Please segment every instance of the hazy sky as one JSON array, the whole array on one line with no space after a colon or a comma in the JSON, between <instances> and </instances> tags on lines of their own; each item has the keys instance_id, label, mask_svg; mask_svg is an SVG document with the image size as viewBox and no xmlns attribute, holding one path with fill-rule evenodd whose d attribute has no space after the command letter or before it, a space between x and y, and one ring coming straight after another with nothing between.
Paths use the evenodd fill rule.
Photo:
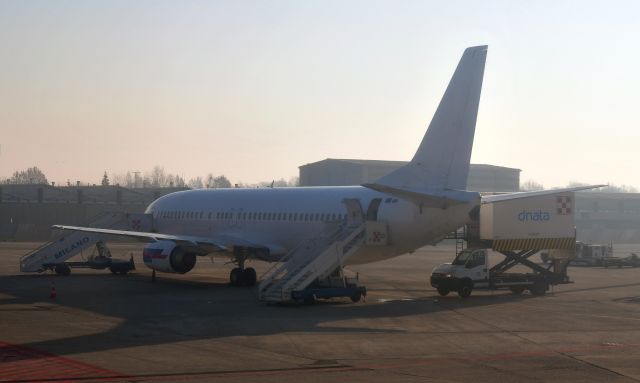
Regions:
<instances>
[{"instance_id":1,"label":"hazy sky","mask_svg":"<svg viewBox=\"0 0 640 383\"><path fill-rule=\"evenodd\" d=\"M418 145L465 47L488 43L489 49L472 162L522 168L522 180L534 179L548 187L564 185L571 181L640 185L637 166L640 156L640 68L640 2L634 1L218 1L5 1L0 1L0 177L6 177L16 170L38 165L52 181L77 180L99 183L103 171L114 173L151 169L155 164L188 177L211 173L227 175L232 181L254 182L296 176L300 165L329 157L396 160L410 160Z\"/></svg>"}]
</instances>

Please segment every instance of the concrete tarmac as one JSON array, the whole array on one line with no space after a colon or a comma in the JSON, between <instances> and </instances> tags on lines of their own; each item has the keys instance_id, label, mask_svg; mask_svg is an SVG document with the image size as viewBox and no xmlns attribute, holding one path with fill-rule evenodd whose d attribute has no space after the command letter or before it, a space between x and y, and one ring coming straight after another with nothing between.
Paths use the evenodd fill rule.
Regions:
<instances>
[{"instance_id":1,"label":"concrete tarmac","mask_svg":"<svg viewBox=\"0 0 640 383\"><path fill-rule=\"evenodd\" d=\"M151 271L142 264L140 244L110 243L113 256L127 258L133 253L138 269L128 276L111 275L108 271L74 269L69 277L46 274L20 274L18 258L40 244L28 243L0 243L0 382L51 381L91 382L96 381L161 382L207 381L222 382L324 382L328 381L393 382L629 382L640 381L640 269L570 267L569 274L576 283L558 286L545 297L514 296L504 291L476 291L466 301L453 294L441 298L427 282L431 268L454 257L454 246L431 247L387 261L349 268L370 291L364 303L339 300L307 306L276 306L257 302L254 288L238 288L227 285L230 266L225 258L201 258L193 271L185 275L158 274L157 282L151 283ZM640 245L613 245L620 256L639 249ZM260 262L251 262L260 276L270 265ZM50 298L53 285L57 298Z\"/></svg>"}]
</instances>

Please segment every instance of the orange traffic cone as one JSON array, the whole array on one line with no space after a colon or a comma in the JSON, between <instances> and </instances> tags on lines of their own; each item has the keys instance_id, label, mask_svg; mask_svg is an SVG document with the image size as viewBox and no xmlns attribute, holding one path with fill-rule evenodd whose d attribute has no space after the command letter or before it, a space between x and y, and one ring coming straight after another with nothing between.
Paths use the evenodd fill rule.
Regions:
<instances>
[{"instance_id":1,"label":"orange traffic cone","mask_svg":"<svg viewBox=\"0 0 640 383\"><path fill-rule=\"evenodd\" d=\"M56 288L54 283L51 284L51 289L50 298L52 299L56 299L57 295Z\"/></svg>"}]
</instances>

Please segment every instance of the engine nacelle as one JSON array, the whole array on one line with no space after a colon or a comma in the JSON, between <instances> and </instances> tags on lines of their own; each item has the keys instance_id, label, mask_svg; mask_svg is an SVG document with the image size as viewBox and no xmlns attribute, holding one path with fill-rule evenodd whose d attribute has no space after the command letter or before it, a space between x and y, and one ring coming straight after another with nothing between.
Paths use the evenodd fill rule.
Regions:
<instances>
[{"instance_id":1,"label":"engine nacelle","mask_svg":"<svg viewBox=\"0 0 640 383\"><path fill-rule=\"evenodd\" d=\"M173 241L168 241L162 240L145 245L143 252L143 259L146 266L154 270L170 273L178 273L183 274L193 269L196 262L196 253L190 252L179 246Z\"/></svg>"}]
</instances>

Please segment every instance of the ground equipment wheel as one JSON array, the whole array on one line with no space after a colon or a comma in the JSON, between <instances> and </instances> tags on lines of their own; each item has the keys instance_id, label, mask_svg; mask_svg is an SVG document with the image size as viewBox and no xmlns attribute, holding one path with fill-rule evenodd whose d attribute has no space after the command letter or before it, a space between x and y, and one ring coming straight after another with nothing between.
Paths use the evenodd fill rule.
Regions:
<instances>
[{"instance_id":1,"label":"ground equipment wheel","mask_svg":"<svg viewBox=\"0 0 640 383\"><path fill-rule=\"evenodd\" d=\"M530 291L532 295L537 296L543 296L545 295L548 288L548 284L543 280L538 280L530 287Z\"/></svg>"},{"instance_id":2,"label":"ground equipment wheel","mask_svg":"<svg viewBox=\"0 0 640 383\"><path fill-rule=\"evenodd\" d=\"M55 265L55 269L54 269L57 275L62 275L67 276L71 273L71 269L70 268L67 264L63 263L62 263Z\"/></svg>"},{"instance_id":3,"label":"ground equipment wheel","mask_svg":"<svg viewBox=\"0 0 640 383\"><path fill-rule=\"evenodd\" d=\"M523 293L525 289L524 287L518 286L516 287L510 287L510 291L515 295L519 295Z\"/></svg>"},{"instance_id":4,"label":"ground equipment wheel","mask_svg":"<svg viewBox=\"0 0 640 383\"><path fill-rule=\"evenodd\" d=\"M360 292L354 294L350 297L351 301L355 303L360 301L362 296Z\"/></svg>"},{"instance_id":5,"label":"ground equipment wheel","mask_svg":"<svg viewBox=\"0 0 640 383\"><path fill-rule=\"evenodd\" d=\"M466 298L470 296L472 292L473 288L473 282L470 280L464 280L458 290L458 295L462 298Z\"/></svg>"},{"instance_id":6,"label":"ground equipment wheel","mask_svg":"<svg viewBox=\"0 0 640 383\"><path fill-rule=\"evenodd\" d=\"M450 290L442 287L438 287L437 290L438 294L442 296L445 296L449 294Z\"/></svg>"}]
</instances>

